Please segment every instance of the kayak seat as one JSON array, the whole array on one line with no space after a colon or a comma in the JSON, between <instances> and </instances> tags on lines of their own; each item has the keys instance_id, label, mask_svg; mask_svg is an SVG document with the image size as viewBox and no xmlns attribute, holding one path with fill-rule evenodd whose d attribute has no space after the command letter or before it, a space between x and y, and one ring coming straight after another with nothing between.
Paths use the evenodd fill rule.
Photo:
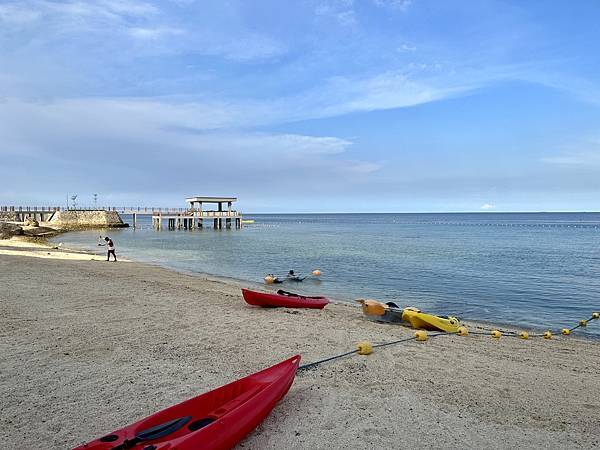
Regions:
<instances>
[{"instance_id":1,"label":"kayak seat","mask_svg":"<svg viewBox=\"0 0 600 450\"><path fill-rule=\"evenodd\" d=\"M312 297L308 296L304 296L279 289L276 293L280 295L285 296L297 298L310 299L320 299L323 297L315 296Z\"/></svg>"},{"instance_id":2,"label":"kayak seat","mask_svg":"<svg viewBox=\"0 0 600 450\"><path fill-rule=\"evenodd\" d=\"M113 450L126 450L134 448L138 444L144 442L163 438L179 430L187 424L191 420L192 416L185 416L185 417L174 419L149 428L137 433L133 439L125 439L125 441L119 445L111 449ZM104 438L111 438L114 435L109 435Z\"/></svg>"},{"instance_id":3,"label":"kayak seat","mask_svg":"<svg viewBox=\"0 0 600 450\"><path fill-rule=\"evenodd\" d=\"M192 418L192 416L186 416L181 418L175 419L155 426L142 431L136 434L136 438L140 441L145 441L159 439L173 433L177 431L186 425Z\"/></svg>"},{"instance_id":4,"label":"kayak seat","mask_svg":"<svg viewBox=\"0 0 600 450\"><path fill-rule=\"evenodd\" d=\"M277 291L277 294L292 297L300 297L300 295L286 291L280 289L280 290Z\"/></svg>"},{"instance_id":5,"label":"kayak seat","mask_svg":"<svg viewBox=\"0 0 600 450\"><path fill-rule=\"evenodd\" d=\"M143 441L151 441L155 439L159 439L177 431L184 427L192 418L192 416L186 416L178 419L169 420L168 422L162 423L146 430L136 433L135 437Z\"/></svg>"},{"instance_id":6,"label":"kayak seat","mask_svg":"<svg viewBox=\"0 0 600 450\"><path fill-rule=\"evenodd\" d=\"M199 419L192 422L188 425L188 429L193 432L206 426L214 422L216 419L211 417L207 417L205 418Z\"/></svg>"}]
</instances>

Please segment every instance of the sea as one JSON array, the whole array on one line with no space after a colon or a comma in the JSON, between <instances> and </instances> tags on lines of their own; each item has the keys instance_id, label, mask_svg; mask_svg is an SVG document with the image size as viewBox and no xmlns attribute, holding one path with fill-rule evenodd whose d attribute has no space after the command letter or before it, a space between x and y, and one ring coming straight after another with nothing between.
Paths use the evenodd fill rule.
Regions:
<instances>
[{"instance_id":1,"label":"sea","mask_svg":"<svg viewBox=\"0 0 600 450\"><path fill-rule=\"evenodd\" d=\"M255 288L270 272L284 278L290 268L300 275L308 275L316 268L323 272L319 278L310 276L302 283L287 282L275 287L310 295L323 294L335 300L354 303L360 297L416 307L435 314L457 316L462 319L540 330L570 327L591 316L591 311L600 311L600 213L485 213L351 214L250 214L243 218L256 220L242 229L153 230L150 217L140 217L136 228L70 232L53 239L69 247L103 252L97 239L106 232L114 240L118 256L159 265L181 271L234 279ZM600 319L577 331L581 335L600 337ZM131 217L122 216L127 223Z\"/></svg>"}]
</instances>

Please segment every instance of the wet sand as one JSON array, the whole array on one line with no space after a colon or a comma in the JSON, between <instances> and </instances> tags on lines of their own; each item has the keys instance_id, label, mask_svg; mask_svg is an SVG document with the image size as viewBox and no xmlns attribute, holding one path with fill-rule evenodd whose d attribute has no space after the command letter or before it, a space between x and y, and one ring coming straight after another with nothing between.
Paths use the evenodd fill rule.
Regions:
<instances>
[{"instance_id":1,"label":"wet sand","mask_svg":"<svg viewBox=\"0 0 600 450\"><path fill-rule=\"evenodd\" d=\"M19 449L68 448L100 436L168 406L300 353L305 363L352 349L358 341L385 342L412 335L413 330L397 325L376 324L365 319L356 307L334 304L323 310L256 309L243 303L238 285L133 262L106 262L92 255L4 241L0 246L0 343L2 354L0 361L1 434L4 448ZM259 449L404 448L589 448L600 445L600 342L572 337L527 340L473 336L440 336L423 343L413 341L376 350L371 356L352 356L299 374L289 393L259 427L240 444L239 448Z\"/></svg>"}]
</instances>

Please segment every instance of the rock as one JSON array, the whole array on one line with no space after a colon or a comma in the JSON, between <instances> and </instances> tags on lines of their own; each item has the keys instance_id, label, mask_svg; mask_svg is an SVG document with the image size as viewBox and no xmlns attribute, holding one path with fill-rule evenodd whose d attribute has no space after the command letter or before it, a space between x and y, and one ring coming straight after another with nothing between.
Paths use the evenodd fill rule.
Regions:
<instances>
[{"instance_id":1,"label":"rock","mask_svg":"<svg viewBox=\"0 0 600 450\"><path fill-rule=\"evenodd\" d=\"M39 227L38 225L38 227L26 229L23 229L22 232L25 236L38 237L45 237L55 235L59 232L55 229L47 227Z\"/></svg>"},{"instance_id":2,"label":"rock","mask_svg":"<svg viewBox=\"0 0 600 450\"><path fill-rule=\"evenodd\" d=\"M27 217L24 222L24 226L26 226L39 227L39 223L37 220Z\"/></svg>"},{"instance_id":3,"label":"rock","mask_svg":"<svg viewBox=\"0 0 600 450\"><path fill-rule=\"evenodd\" d=\"M16 224L4 222L0 222L0 239L8 239L13 236L22 235L23 231L22 227Z\"/></svg>"}]
</instances>

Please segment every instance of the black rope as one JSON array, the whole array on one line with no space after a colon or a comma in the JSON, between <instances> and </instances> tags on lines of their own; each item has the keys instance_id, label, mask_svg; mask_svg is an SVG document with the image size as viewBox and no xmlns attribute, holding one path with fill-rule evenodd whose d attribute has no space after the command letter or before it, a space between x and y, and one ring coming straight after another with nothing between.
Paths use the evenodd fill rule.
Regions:
<instances>
[{"instance_id":1,"label":"black rope","mask_svg":"<svg viewBox=\"0 0 600 450\"><path fill-rule=\"evenodd\" d=\"M510 331L499 329L493 329L502 333L502 335L506 335L512 337L519 337L519 332L514 331ZM574 327L567 329L571 332L581 327L585 327L590 321L595 320L593 314L590 318L585 321L586 325L585 326L580 323ZM470 331L469 334L480 335L488 335L494 330L488 330L484 332L474 331ZM544 337L544 333L530 333L528 337ZM562 330L548 330L554 335L558 335L562 334ZM484 327L477 326L473 327L482 330L480 329L485 329Z\"/></svg>"},{"instance_id":2,"label":"black rope","mask_svg":"<svg viewBox=\"0 0 600 450\"><path fill-rule=\"evenodd\" d=\"M358 353L358 349L336 355L320 360L310 363L305 364L299 367L298 370L303 370L315 367L323 363L337 359L357 353ZM416 340L416 336L410 336L412 337L404 338L399 340L378 344L372 346L372 348L379 348L392 345L410 341ZM455 333L443 332L433 334L429 334L428 337L434 337L442 335L449 335Z\"/></svg>"},{"instance_id":3,"label":"black rope","mask_svg":"<svg viewBox=\"0 0 600 450\"><path fill-rule=\"evenodd\" d=\"M300 366L297 370L305 370L323 363L350 355L358 352L358 350L354 350L347 352L337 355L330 357L317 361L310 363L305 364Z\"/></svg>"},{"instance_id":4,"label":"black rope","mask_svg":"<svg viewBox=\"0 0 600 450\"><path fill-rule=\"evenodd\" d=\"M336 355L320 360L302 365L297 370L304 370L312 368L324 363L358 353L359 349L357 349ZM409 337L394 341L373 345L372 348L380 348L410 341L418 339L415 336ZM458 335L458 331L456 332L440 332L433 334L428 334L428 337L434 337L444 335ZM519 337L518 332L514 331L498 330L503 334L513 337ZM491 331L470 331L469 334L478 335L489 335ZM529 337L544 337L544 334L529 334ZM578 325L568 330L571 331L570 332L582 326L580 322ZM593 320L595 320L592 315L586 322ZM478 329L483 329L485 328L477 326ZM558 335L560 332L556 332ZM550 330L551 333L554 333Z\"/></svg>"}]
</instances>

